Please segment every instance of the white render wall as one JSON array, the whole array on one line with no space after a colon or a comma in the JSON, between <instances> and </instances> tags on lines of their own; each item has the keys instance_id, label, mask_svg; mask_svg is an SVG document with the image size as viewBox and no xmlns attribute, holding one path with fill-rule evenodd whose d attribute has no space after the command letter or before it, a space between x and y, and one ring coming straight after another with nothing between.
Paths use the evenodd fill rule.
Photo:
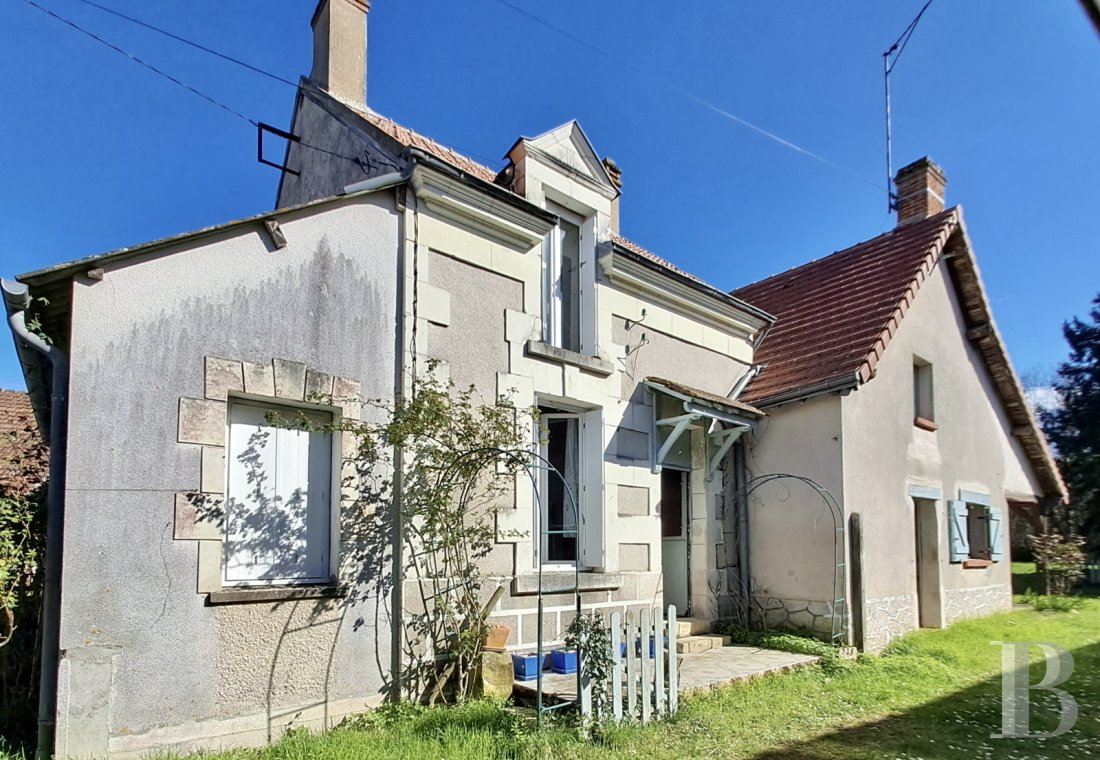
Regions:
<instances>
[{"instance_id":1,"label":"white render wall","mask_svg":"<svg viewBox=\"0 0 1100 760\"><path fill-rule=\"evenodd\" d=\"M303 363L316 370L357 380L367 398L392 394L394 379L394 331L398 221L390 191L279 215L288 246L275 249L260 222L177 244L126 261L105 264L101 282L78 277L73 287L69 434L57 742L58 756L134 756L157 749L190 750L265 743L292 724L321 728L380 700L388 667L389 622L361 568L351 574L356 600L325 599L209 606L199 588L199 546L211 541L176 540L174 530L175 493L200 491L201 446L176 442L180 398L204 398L204 357L214 356L270 363L273 356Z\"/></svg>"},{"instance_id":2,"label":"white render wall","mask_svg":"<svg viewBox=\"0 0 1100 760\"><path fill-rule=\"evenodd\" d=\"M878 366L874 380L843 400L846 509L863 514L864 548L867 565L864 582L868 620L865 631L870 644L880 646L894 636L917 625L913 502L907 490L910 485L940 488L944 500L958 499L960 489L991 495L992 504L1003 509L1005 530L1008 524L1006 493L1043 495L1020 448L981 358L966 338L966 326L945 262L941 262L924 282ZM937 504L940 528L939 547L944 619L948 624L958 619L1010 608L1011 601L1010 557L980 570L949 563L945 502ZM914 355L932 363L936 433L918 429L912 423L912 365Z\"/></svg>"}]
</instances>

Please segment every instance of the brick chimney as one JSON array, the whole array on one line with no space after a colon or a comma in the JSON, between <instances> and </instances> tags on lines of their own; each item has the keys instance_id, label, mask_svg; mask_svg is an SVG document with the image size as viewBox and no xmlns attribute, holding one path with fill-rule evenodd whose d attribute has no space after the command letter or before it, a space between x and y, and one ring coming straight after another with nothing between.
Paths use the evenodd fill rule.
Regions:
<instances>
[{"instance_id":1,"label":"brick chimney","mask_svg":"<svg viewBox=\"0 0 1100 760\"><path fill-rule=\"evenodd\" d=\"M602 162L612 184L619 192L611 202L610 223L610 230L612 234L618 235L620 230L619 207L619 200L621 196L622 178L621 170L611 157L605 157Z\"/></svg>"},{"instance_id":2,"label":"brick chimney","mask_svg":"<svg viewBox=\"0 0 1100 760\"><path fill-rule=\"evenodd\" d=\"M370 8L370 0L320 0L310 22L313 30L313 62L310 76L320 87L339 100L353 105L366 106L366 50L367 18Z\"/></svg>"},{"instance_id":3,"label":"brick chimney","mask_svg":"<svg viewBox=\"0 0 1100 760\"><path fill-rule=\"evenodd\" d=\"M898 170L895 177L897 221L898 226L921 220L941 212L945 207L945 194L946 178L941 168L926 156Z\"/></svg>"}]
</instances>

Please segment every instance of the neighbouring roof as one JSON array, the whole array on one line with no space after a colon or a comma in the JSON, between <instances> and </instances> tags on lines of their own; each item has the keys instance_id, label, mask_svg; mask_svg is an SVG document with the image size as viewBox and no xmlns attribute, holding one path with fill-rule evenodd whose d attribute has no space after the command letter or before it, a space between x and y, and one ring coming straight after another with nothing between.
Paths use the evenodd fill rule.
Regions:
<instances>
[{"instance_id":1,"label":"neighbouring roof","mask_svg":"<svg viewBox=\"0 0 1100 760\"><path fill-rule=\"evenodd\" d=\"M29 395L25 392L0 389L0 494L15 490L22 491L43 481L45 476L45 463L43 457L36 454L41 444Z\"/></svg>"},{"instance_id":2,"label":"neighbouring roof","mask_svg":"<svg viewBox=\"0 0 1100 760\"><path fill-rule=\"evenodd\" d=\"M1020 442L1046 495L1067 498L1067 490L1045 437L1027 402L993 318L959 206L919 221L906 224L880 236L736 290L731 293L775 315L776 323L755 354L755 360L767 367L746 389L742 398L763 407L820 393L854 388L873 379L877 365L920 288L940 259L945 258L953 276L967 328L967 337L983 359L1016 437Z\"/></svg>"},{"instance_id":3,"label":"neighbouring roof","mask_svg":"<svg viewBox=\"0 0 1100 760\"><path fill-rule=\"evenodd\" d=\"M755 407L740 401L691 387L671 380L655 377L646 377L646 383L652 387L665 390L703 402L709 405L726 409L758 418L766 417L766 413Z\"/></svg>"}]
</instances>

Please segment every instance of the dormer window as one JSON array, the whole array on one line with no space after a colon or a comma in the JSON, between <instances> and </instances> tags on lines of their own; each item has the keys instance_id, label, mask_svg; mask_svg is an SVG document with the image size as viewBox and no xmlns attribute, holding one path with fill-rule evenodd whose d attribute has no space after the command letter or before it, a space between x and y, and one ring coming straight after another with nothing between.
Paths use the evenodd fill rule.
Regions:
<instances>
[{"instance_id":1,"label":"dormer window","mask_svg":"<svg viewBox=\"0 0 1100 760\"><path fill-rule=\"evenodd\" d=\"M548 203L548 209L559 216L559 223L549 236L544 264L545 320L545 341L556 347L576 352L582 352L581 308L582 294L582 228L585 220L565 209Z\"/></svg>"}]
</instances>

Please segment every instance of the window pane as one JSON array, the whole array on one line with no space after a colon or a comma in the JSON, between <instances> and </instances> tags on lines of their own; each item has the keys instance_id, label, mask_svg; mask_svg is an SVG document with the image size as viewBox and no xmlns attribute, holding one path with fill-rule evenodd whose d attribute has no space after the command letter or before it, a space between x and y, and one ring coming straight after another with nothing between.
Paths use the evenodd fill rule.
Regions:
<instances>
[{"instance_id":1,"label":"window pane","mask_svg":"<svg viewBox=\"0 0 1100 760\"><path fill-rule=\"evenodd\" d=\"M543 526L550 533L542 542L545 554L543 562L576 562L576 549L577 515L566 491L567 485L579 510L579 419L571 418L553 418L546 420L546 442L542 453L563 477L552 472L548 473L543 501Z\"/></svg>"},{"instance_id":2,"label":"window pane","mask_svg":"<svg viewBox=\"0 0 1100 760\"><path fill-rule=\"evenodd\" d=\"M661 469L661 493L660 514L662 530L662 538L680 538L684 536L683 523L683 500L684 472L668 469Z\"/></svg>"},{"instance_id":3,"label":"window pane","mask_svg":"<svg viewBox=\"0 0 1100 760\"><path fill-rule=\"evenodd\" d=\"M561 260L560 283L561 313L561 347L576 351L580 350L580 233L579 227L562 219L561 223Z\"/></svg>"},{"instance_id":4,"label":"window pane","mask_svg":"<svg viewBox=\"0 0 1100 760\"><path fill-rule=\"evenodd\" d=\"M266 419L267 408L236 404L232 408L229 434L225 553L227 582L329 580L328 557L330 536L331 434L270 425ZM298 416L297 410L285 410L281 413L288 422Z\"/></svg>"}]
</instances>

